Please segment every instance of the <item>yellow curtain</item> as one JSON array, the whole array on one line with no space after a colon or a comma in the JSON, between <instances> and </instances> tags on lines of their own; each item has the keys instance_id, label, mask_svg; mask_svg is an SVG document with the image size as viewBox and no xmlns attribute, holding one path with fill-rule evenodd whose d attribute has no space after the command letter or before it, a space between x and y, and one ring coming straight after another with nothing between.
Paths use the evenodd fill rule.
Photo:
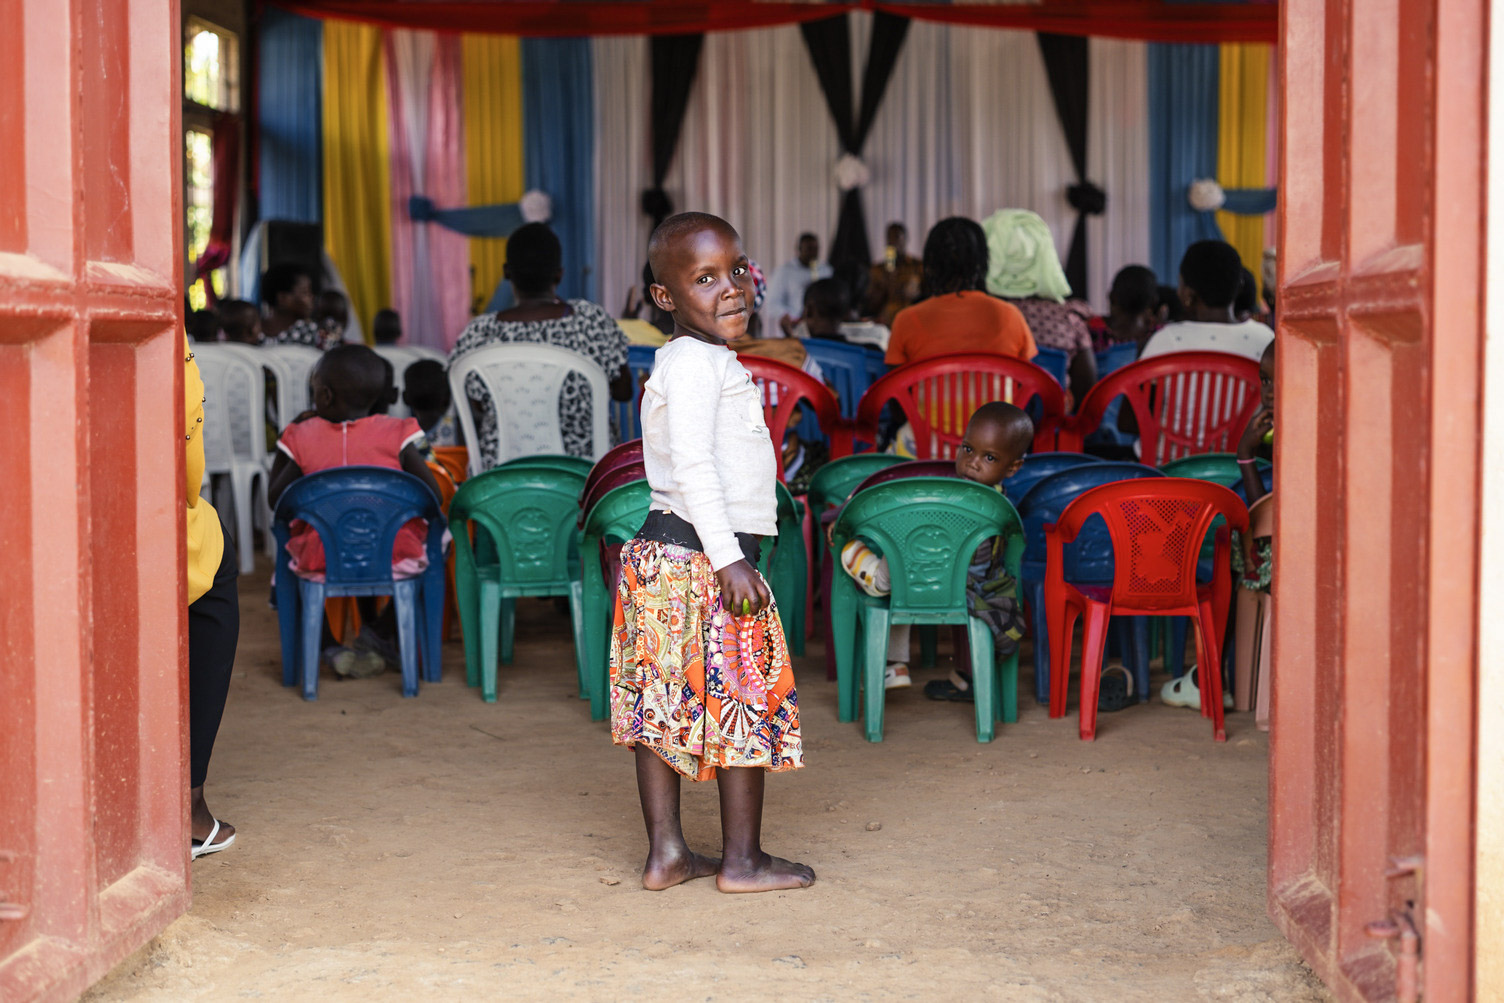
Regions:
<instances>
[{"instance_id":1,"label":"yellow curtain","mask_svg":"<svg viewBox=\"0 0 1504 1003\"><path fill-rule=\"evenodd\" d=\"M474 34L462 35L463 91L468 199L470 205L504 204L517 201L524 193L523 123L520 45L517 37ZM502 276L507 241L497 238L473 238L469 241L472 278L472 310L478 312L485 307Z\"/></svg>"},{"instance_id":2,"label":"yellow curtain","mask_svg":"<svg viewBox=\"0 0 1504 1003\"><path fill-rule=\"evenodd\" d=\"M326 248L346 282L353 308L369 341L374 314L391 303L391 219L387 90L380 28L364 24L332 19L324 22L323 185Z\"/></svg>"},{"instance_id":3,"label":"yellow curtain","mask_svg":"<svg viewBox=\"0 0 1504 1003\"><path fill-rule=\"evenodd\" d=\"M1267 44L1222 44L1220 51L1218 181L1225 188L1260 188L1266 186L1267 155L1267 127L1270 48ZM1237 249L1246 267L1258 278L1260 272L1264 245L1265 217L1218 212L1217 220L1227 241Z\"/></svg>"}]
</instances>

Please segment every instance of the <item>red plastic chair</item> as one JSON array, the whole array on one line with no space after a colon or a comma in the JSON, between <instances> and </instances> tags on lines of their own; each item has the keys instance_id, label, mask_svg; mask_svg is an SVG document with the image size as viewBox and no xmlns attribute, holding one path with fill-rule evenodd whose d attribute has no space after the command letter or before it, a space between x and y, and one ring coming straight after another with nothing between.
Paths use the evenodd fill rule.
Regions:
<instances>
[{"instance_id":1,"label":"red plastic chair","mask_svg":"<svg viewBox=\"0 0 1504 1003\"><path fill-rule=\"evenodd\" d=\"M1242 356L1219 352L1186 352L1157 356L1127 365L1107 375L1090 390L1060 437L1060 450L1079 450L1086 435L1098 428L1109 403L1124 395L1138 422L1142 463L1158 467L1182 457L1213 452L1233 452L1249 419L1260 405L1259 364Z\"/></svg>"},{"instance_id":2,"label":"red plastic chair","mask_svg":"<svg viewBox=\"0 0 1504 1003\"><path fill-rule=\"evenodd\" d=\"M1047 558L1044 592L1050 649L1050 718L1066 714L1072 634L1077 615L1085 615L1080 692L1080 738L1094 740L1103 648L1110 616L1190 616L1197 626L1197 680L1202 698L1202 714L1213 719L1215 741L1225 741L1221 669L1221 653L1232 590L1229 529L1247 533L1249 524L1246 506L1231 490L1209 482L1182 478L1147 478L1108 484L1088 490L1067 506L1056 523L1045 526ZM1063 545L1074 540L1088 519L1099 513L1105 521L1113 547L1114 580L1110 586L1072 585L1064 579ZM1198 584L1196 570L1202 543L1212 522L1220 514L1227 522L1216 531L1213 580Z\"/></svg>"},{"instance_id":3,"label":"red plastic chair","mask_svg":"<svg viewBox=\"0 0 1504 1003\"><path fill-rule=\"evenodd\" d=\"M435 462L442 466L456 486L464 482L468 475L468 449L464 446L434 446L432 450Z\"/></svg>"},{"instance_id":4,"label":"red plastic chair","mask_svg":"<svg viewBox=\"0 0 1504 1003\"><path fill-rule=\"evenodd\" d=\"M995 354L956 354L937 357L898 367L875 382L860 399L855 422L855 438L870 443L877 440L879 417L889 401L898 403L914 432L916 459L953 459L971 415L984 403L1003 400L1024 408L1037 398L1042 412L1036 422L1035 451L1056 450L1056 434L1065 418L1065 391L1047 371L1029 362Z\"/></svg>"},{"instance_id":5,"label":"red plastic chair","mask_svg":"<svg viewBox=\"0 0 1504 1003\"><path fill-rule=\"evenodd\" d=\"M797 404L806 401L813 409L821 429L831 442L830 455L833 459L851 454L852 448L850 425L840 418L838 401L828 387L800 369L765 357L739 354L738 359L762 390L765 418L775 450L779 480L784 480L783 447L786 431L797 418Z\"/></svg>"},{"instance_id":6,"label":"red plastic chair","mask_svg":"<svg viewBox=\"0 0 1504 1003\"><path fill-rule=\"evenodd\" d=\"M582 528L588 514L601 497L615 488L627 483L646 478L644 462L639 458L634 461L619 463L597 477L596 471L592 471L591 478L582 492L578 523Z\"/></svg>"},{"instance_id":7,"label":"red plastic chair","mask_svg":"<svg viewBox=\"0 0 1504 1003\"><path fill-rule=\"evenodd\" d=\"M586 497L591 496L597 481L619 467L632 464L643 464L643 444L641 439L637 438L622 443L608 450L595 464L588 475L581 496L582 515L589 508L583 503ZM600 493L595 493L593 497L598 498Z\"/></svg>"}]
</instances>

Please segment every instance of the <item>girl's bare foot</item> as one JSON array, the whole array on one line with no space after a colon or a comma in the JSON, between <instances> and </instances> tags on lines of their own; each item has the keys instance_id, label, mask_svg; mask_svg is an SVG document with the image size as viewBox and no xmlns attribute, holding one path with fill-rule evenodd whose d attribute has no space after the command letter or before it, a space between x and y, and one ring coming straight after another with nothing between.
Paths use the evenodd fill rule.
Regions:
<instances>
[{"instance_id":1,"label":"girl's bare foot","mask_svg":"<svg viewBox=\"0 0 1504 1003\"><path fill-rule=\"evenodd\" d=\"M642 886L648 890L662 890L696 878L706 877L717 873L721 862L717 859L690 852L670 856L665 853L660 859L650 854L642 875Z\"/></svg>"},{"instance_id":2,"label":"girl's bare foot","mask_svg":"<svg viewBox=\"0 0 1504 1003\"><path fill-rule=\"evenodd\" d=\"M739 864L724 860L717 875L717 886L720 891L728 893L748 893L809 887L815 880L815 872L806 865L763 853L761 859Z\"/></svg>"}]
</instances>

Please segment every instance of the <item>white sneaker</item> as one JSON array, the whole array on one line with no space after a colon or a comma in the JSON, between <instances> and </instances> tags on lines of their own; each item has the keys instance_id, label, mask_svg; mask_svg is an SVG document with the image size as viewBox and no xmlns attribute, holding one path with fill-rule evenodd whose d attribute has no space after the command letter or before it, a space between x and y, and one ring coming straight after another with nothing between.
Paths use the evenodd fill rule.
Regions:
<instances>
[{"instance_id":1,"label":"white sneaker","mask_svg":"<svg viewBox=\"0 0 1504 1003\"><path fill-rule=\"evenodd\" d=\"M1189 665L1182 676L1165 682L1161 690L1161 699L1166 705L1200 709L1201 699L1196 679L1196 666ZM1224 709L1233 709L1233 696L1224 689L1223 696Z\"/></svg>"},{"instance_id":2,"label":"white sneaker","mask_svg":"<svg viewBox=\"0 0 1504 1003\"><path fill-rule=\"evenodd\" d=\"M895 662L887 665L885 669L884 684L885 690L890 690L911 687L911 680L907 665Z\"/></svg>"}]
</instances>

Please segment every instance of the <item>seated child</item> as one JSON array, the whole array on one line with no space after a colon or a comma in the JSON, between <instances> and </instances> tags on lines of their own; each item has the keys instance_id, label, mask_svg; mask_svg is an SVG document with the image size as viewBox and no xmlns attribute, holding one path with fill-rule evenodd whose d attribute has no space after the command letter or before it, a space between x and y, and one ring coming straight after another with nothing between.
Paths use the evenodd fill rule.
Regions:
<instances>
[{"instance_id":1,"label":"seated child","mask_svg":"<svg viewBox=\"0 0 1504 1003\"><path fill-rule=\"evenodd\" d=\"M218 306L218 324L224 341L257 346L264 342L260 311L254 304L241 300L223 300Z\"/></svg>"},{"instance_id":2,"label":"seated child","mask_svg":"<svg viewBox=\"0 0 1504 1003\"><path fill-rule=\"evenodd\" d=\"M423 436L416 419L399 419L371 413L382 399L387 383L381 357L364 345L338 345L321 357L309 378L314 410L301 415L282 431L267 490L273 507L290 484L305 474L343 466L368 465L406 471L421 480L438 497L438 486L416 446ZM287 546L291 569L301 577L321 579L326 567L322 543L312 526L295 520ZM427 568L425 520L412 519L397 533L393 551L393 577L411 577ZM362 608L365 623L356 647L379 652L387 663L395 663L395 607L390 603L378 620ZM331 656L338 671L340 660Z\"/></svg>"},{"instance_id":3,"label":"seated child","mask_svg":"<svg viewBox=\"0 0 1504 1003\"><path fill-rule=\"evenodd\" d=\"M984 404L971 417L956 455L956 471L960 477L1000 489L1002 481L1018 471L1035 434L1032 421L1022 409L1002 401ZM1003 567L1004 540L996 536L983 542L972 557L967 583L967 604L971 614L985 620L994 638L996 657L1007 657L1016 650L1026 624L1017 595L1017 583ZM876 554L864 540L854 539L842 547L842 566L870 596L890 594L887 561ZM890 631L888 663L885 672L885 689L911 686L908 667L910 624L894 624ZM949 679L931 680L925 687L926 696L934 700L973 701L970 676L958 667Z\"/></svg>"},{"instance_id":4,"label":"seated child","mask_svg":"<svg viewBox=\"0 0 1504 1003\"><path fill-rule=\"evenodd\" d=\"M427 449L461 445L460 431L452 406L452 393L443 364L435 360L425 359L411 364L404 372L403 400L423 430Z\"/></svg>"}]
</instances>

